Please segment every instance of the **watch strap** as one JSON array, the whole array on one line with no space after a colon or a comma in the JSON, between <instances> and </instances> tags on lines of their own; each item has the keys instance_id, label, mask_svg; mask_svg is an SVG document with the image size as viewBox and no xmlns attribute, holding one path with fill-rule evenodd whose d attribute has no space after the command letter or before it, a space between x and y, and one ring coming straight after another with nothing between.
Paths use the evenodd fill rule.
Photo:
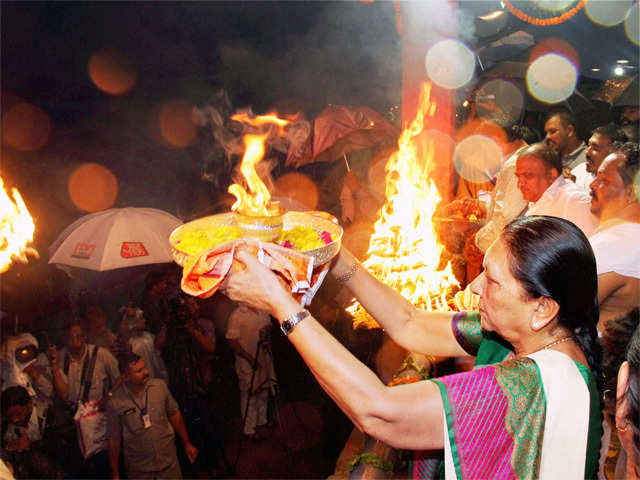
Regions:
<instances>
[{"instance_id":1,"label":"watch strap","mask_svg":"<svg viewBox=\"0 0 640 480\"><path fill-rule=\"evenodd\" d=\"M287 336L292 332L295 326L311 314L305 309L295 313L286 319L281 323L280 327L284 335Z\"/></svg>"}]
</instances>

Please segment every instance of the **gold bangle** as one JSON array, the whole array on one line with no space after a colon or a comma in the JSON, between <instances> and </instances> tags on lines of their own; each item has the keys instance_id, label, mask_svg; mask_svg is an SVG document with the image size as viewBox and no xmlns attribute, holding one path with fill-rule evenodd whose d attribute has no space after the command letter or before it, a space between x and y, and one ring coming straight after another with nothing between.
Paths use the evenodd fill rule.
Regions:
<instances>
[{"instance_id":1,"label":"gold bangle","mask_svg":"<svg viewBox=\"0 0 640 480\"><path fill-rule=\"evenodd\" d=\"M336 281L341 284L346 284L353 276L358 269L359 269L359 265L357 261L354 261L347 272L344 274L336 278Z\"/></svg>"}]
</instances>

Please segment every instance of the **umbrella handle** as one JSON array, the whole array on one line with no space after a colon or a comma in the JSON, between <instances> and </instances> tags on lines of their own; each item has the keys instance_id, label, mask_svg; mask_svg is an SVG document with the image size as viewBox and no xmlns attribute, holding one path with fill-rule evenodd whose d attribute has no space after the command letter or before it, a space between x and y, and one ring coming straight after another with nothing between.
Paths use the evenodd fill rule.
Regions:
<instances>
[{"instance_id":1,"label":"umbrella handle","mask_svg":"<svg viewBox=\"0 0 640 480\"><path fill-rule=\"evenodd\" d=\"M351 172L351 169L348 160L346 152L343 155L346 167L348 172Z\"/></svg>"}]
</instances>

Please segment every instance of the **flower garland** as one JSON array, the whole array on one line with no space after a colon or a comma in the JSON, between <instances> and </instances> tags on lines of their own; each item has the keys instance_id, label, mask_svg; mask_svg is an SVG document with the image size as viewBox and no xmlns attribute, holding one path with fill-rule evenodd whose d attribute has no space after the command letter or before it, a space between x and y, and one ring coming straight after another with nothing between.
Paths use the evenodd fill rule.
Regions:
<instances>
[{"instance_id":1,"label":"flower garland","mask_svg":"<svg viewBox=\"0 0 640 480\"><path fill-rule=\"evenodd\" d=\"M416 376L406 376L404 377L395 377L386 385L389 386L395 386L401 384L408 384L417 382L423 380L423 378Z\"/></svg>"},{"instance_id":2,"label":"flower garland","mask_svg":"<svg viewBox=\"0 0 640 480\"><path fill-rule=\"evenodd\" d=\"M576 6L569 10L558 16L547 18L537 18L527 14L513 5L510 0L501 0L511 13L521 20L534 25L542 26L557 25L571 18L579 12L586 4L587 0L580 0Z\"/></svg>"},{"instance_id":3,"label":"flower garland","mask_svg":"<svg viewBox=\"0 0 640 480\"><path fill-rule=\"evenodd\" d=\"M384 471L388 472L392 475L394 470L392 462L384 459L378 455L373 453L364 453L354 457L349 463L350 470L349 471L350 475L360 464L367 464Z\"/></svg>"}]
</instances>

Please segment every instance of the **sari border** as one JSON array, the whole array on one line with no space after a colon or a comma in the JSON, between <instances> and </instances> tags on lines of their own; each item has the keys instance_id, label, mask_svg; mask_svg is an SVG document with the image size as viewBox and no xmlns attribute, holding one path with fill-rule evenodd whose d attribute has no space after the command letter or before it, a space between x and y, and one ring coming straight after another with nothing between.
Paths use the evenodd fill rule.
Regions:
<instances>
[{"instance_id":1,"label":"sari border","mask_svg":"<svg viewBox=\"0 0 640 480\"><path fill-rule=\"evenodd\" d=\"M598 391L595 385L595 378L590 368L574 360L575 363L586 384L590 394L589 423L589 427L587 441L587 449L585 457L585 478L590 478L589 473L592 477L597 475L599 464L603 418ZM597 428L600 424L600 429Z\"/></svg>"},{"instance_id":2,"label":"sari border","mask_svg":"<svg viewBox=\"0 0 640 480\"><path fill-rule=\"evenodd\" d=\"M449 443L457 478L462 479L462 475L459 456L455 440L455 435L454 431L453 418L451 407L449 403L446 388L443 383L436 379L431 379L438 386L440 393L444 410L445 419L447 424L448 438L446 439Z\"/></svg>"},{"instance_id":3,"label":"sari border","mask_svg":"<svg viewBox=\"0 0 640 480\"><path fill-rule=\"evenodd\" d=\"M480 318L478 312L459 311L453 316L451 322L451 327L454 337L463 350L468 354L472 356L476 356L483 338L482 331L480 324Z\"/></svg>"}]
</instances>

